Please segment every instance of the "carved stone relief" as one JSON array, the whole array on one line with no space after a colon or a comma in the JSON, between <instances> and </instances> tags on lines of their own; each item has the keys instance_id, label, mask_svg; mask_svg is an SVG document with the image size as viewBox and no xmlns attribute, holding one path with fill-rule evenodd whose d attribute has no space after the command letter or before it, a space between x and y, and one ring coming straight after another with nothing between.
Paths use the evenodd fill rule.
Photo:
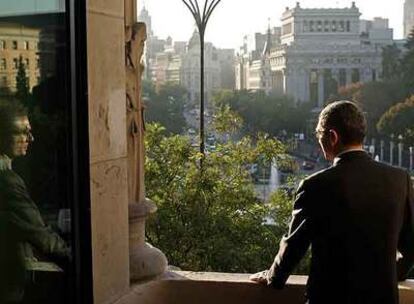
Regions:
<instances>
[{"instance_id":1,"label":"carved stone relief","mask_svg":"<svg viewBox=\"0 0 414 304\"><path fill-rule=\"evenodd\" d=\"M127 120L126 123L127 130L128 166L128 187L129 209L129 237L130 277L131 281L137 281L154 277L161 274L166 271L168 262L164 254L156 248L145 242L145 221L148 215L155 212L156 208L155 204L145 197L144 170L145 157L144 138L145 127L144 122L144 109L141 98L141 79L144 69L142 62L142 58L144 51L146 37L146 27L144 23L134 23L130 25L126 24L125 31L125 49Z\"/></svg>"}]
</instances>

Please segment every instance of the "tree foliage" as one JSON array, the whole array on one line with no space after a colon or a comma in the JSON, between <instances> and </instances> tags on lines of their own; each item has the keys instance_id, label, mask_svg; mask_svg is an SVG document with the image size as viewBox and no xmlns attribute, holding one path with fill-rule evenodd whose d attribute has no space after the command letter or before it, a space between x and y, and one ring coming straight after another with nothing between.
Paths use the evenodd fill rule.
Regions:
<instances>
[{"instance_id":1,"label":"tree foliage","mask_svg":"<svg viewBox=\"0 0 414 304\"><path fill-rule=\"evenodd\" d=\"M228 107L232 111L240 116L244 124L242 131L246 134L255 134L259 132L264 132L276 137L281 133L294 133L305 132L307 126L307 122L310 117L310 104L304 104L296 105L292 98L282 95L273 94L269 95L262 91L248 91L244 90L235 92L225 91L220 92L214 96L214 102L217 108L222 109Z\"/></svg>"},{"instance_id":2,"label":"tree foliage","mask_svg":"<svg viewBox=\"0 0 414 304\"><path fill-rule=\"evenodd\" d=\"M143 81L143 98L146 108L146 120L149 122L157 122L163 125L169 133L179 134L182 133L186 126L186 123L184 115L184 107L185 105L187 92L185 88L176 85L168 84L163 85L157 92L152 82L147 81Z\"/></svg>"},{"instance_id":3,"label":"tree foliage","mask_svg":"<svg viewBox=\"0 0 414 304\"><path fill-rule=\"evenodd\" d=\"M377 125L378 131L383 134L389 135L393 134L398 135L403 135L408 143L413 144L414 142L414 95L413 95L405 101L397 104L389 108L384 114L379 121Z\"/></svg>"},{"instance_id":4,"label":"tree foliage","mask_svg":"<svg viewBox=\"0 0 414 304\"><path fill-rule=\"evenodd\" d=\"M338 93L337 99L345 99L354 101L360 104L366 114L368 123L368 135L373 136L377 135L376 125L383 114L392 106L400 101L405 99L406 95L406 91L401 88L401 83L398 81L389 81L385 82L381 82L357 83L341 88Z\"/></svg>"},{"instance_id":5,"label":"tree foliage","mask_svg":"<svg viewBox=\"0 0 414 304\"><path fill-rule=\"evenodd\" d=\"M386 81L396 81L401 80L401 51L396 44L384 46L382 54L383 78Z\"/></svg>"},{"instance_id":6,"label":"tree foliage","mask_svg":"<svg viewBox=\"0 0 414 304\"><path fill-rule=\"evenodd\" d=\"M165 137L165 130L157 124L149 124L147 128L146 143L147 150L146 163L146 181L147 195L158 205L158 213L148 221L147 237L150 242L161 249L167 254L170 264L189 270L200 271L252 272L269 267L277 250L277 245L289 222L292 200L287 196L274 197L267 205L260 201L255 192L253 182L247 169L250 163L267 162L284 153L284 147L279 141L260 135L255 142L248 136L237 142L231 142L217 146L217 150L206 155L203 171L201 173L198 166L199 152L191 147L188 137L178 135ZM274 226L264 225L265 216L272 216L278 224Z\"/></svg>"},{"instance_id":7,"label":"tree foliage","mask_svg":"<svg viewBox=\"0 0 414 304\"><path fill-rule=\"evenodd\" d=\"M29 86L29 82L28 78L26 74L26 67L23 61L23 59L21 55L18 60L17 72L16 77L16 98L21 102L26 105L28 97L29 97L30 93Z\"/></svg>"}]
</instances>

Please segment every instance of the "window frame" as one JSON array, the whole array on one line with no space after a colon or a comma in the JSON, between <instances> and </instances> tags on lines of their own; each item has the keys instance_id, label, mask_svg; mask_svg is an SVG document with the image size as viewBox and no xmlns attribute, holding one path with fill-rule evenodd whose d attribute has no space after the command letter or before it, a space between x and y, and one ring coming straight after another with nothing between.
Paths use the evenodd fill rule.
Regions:
<instances>
[{"instance_id":1,"label":"window frame","mask_svg":"<svg viewBox=\"0 0 414 304\"><path fill-rule=\"evenodd\" d=\"M91 207L90 190L89 143L88 83L87 64L87 5L85 1L65 0L66 8L67 35L68 47L67 54L69 61L69 90L71 105L70 122L71 120L72 164L72 195L73 199L72 208L72 228L75 280L73 288L74 293L75 303L80 304L86 304L93 303L92 255Z\"/></svg>"}]
</instances>

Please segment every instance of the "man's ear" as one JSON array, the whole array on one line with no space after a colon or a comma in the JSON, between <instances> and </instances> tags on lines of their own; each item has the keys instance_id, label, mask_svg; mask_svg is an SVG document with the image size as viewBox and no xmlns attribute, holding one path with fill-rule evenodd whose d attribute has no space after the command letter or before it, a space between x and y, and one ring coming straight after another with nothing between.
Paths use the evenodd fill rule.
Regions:
<instances>
[{"instance_id":1,"label":"man's ear","mask_svg":"<svg viewBox=\"0 0 414 304\"><path fill-rule=\"evenodd\" d=\"M336 146L339 142L339 135L337 131L333 129L330 129L329 132L329 139L332 146Z\"/></svg>"}]
</instances>

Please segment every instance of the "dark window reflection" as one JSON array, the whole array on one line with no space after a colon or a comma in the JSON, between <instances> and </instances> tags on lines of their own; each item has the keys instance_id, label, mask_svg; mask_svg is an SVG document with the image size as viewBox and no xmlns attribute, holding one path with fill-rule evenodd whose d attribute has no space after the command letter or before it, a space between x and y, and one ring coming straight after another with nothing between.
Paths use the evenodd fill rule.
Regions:
<instances>
[{"instance_id":1,"label":"dark window reflection","mask_svg":"<svg viewBox=\"0 0 414 304\"><path fill-rule=\"evenodd\" d=\"M0 303L73 303L71 295L73 283L71 260L71 185L70 128L68 84L68 52L66 15L63 1L43 1L41 9L30 0L0 2Z\"/></svg>"}]
</instances>

